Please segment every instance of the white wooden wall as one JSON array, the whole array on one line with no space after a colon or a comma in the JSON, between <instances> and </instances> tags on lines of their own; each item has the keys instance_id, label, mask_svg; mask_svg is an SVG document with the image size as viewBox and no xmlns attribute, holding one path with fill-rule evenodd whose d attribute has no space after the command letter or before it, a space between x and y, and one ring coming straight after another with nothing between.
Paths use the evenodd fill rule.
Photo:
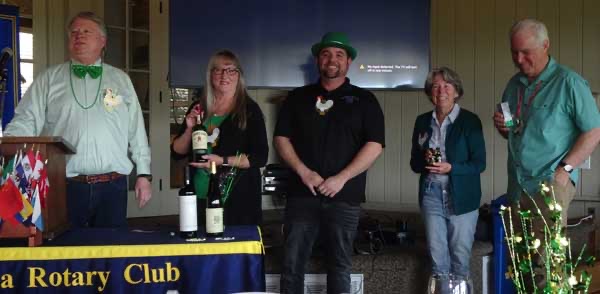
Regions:
<instances>
[{"instance_id":1,"label":"white wooden wall","mask_svg":"<svg viewBox=\"0 0 600 294\"><path fill-rule=\"evenodd\" d=\"M513 21L525 17L535 17L545 22L548 27L551 41L551 54L560 62L569 66L587 79L593 91L600 92L600 0L431 0L431 56L432 66L448 66L455 69L461 76L465 87L465 94L460 104L479 115L483 122L487 154L487 170L482 174L483 202L487 202L506 191L506 142L495 132L491 118L496 104L507 81L515 72L509 53L508 31ZM369 171L366 207L391 210L417 210L417 175L412 173L409 166L411 133L416 116L432 108L423 92L374 91L384 110L386 122L386 150ZM63 29L66 17L81 9L91 9L103 15L103 0L53 0L51 6L48 1L34 0L34 32L36 36L36 72L49 64L62 62L65 53ZM165 76L168 68L168 18L164 14L152 16L151 66L159 71L152 76L151 96L155 98L159 92L168 93ZM168 170L168 109L157 102L151 105L151 143L158 152L153 152L153 171ZM592 170L583 172L577 200L572 206L571 216L584 214L589 207L600 207L600 153L594 152L592 159ZM285 95L284 90L256 89L251 92L265 112L268 134L272 134L275 121L276 107L271 101ZM174 191L155 192L157 204L145 209L144 215L159 215L176 213L175 208L169 199L175 196ZM275 151L271 148L270 163L276 160ZM151 0L152 6L158 6L160 0ZM162 1L164 8L168 12L168 1ZM165 172L164 181L168 183L168 176Z\"/></svg>"},{"instance_id":2,"label":"white wooden wall","mask_svg":"<svg viewBox=\"0 0 600 294\"><path fill-rule=\"evenodd\" d=\"M459 72L464 84L465 94L459 104L479 115L483 124L487 155L487 169L482 175L483 204L506 192L506 162L507 156L506 141L496 132L491 119L496 105L508 80L516 71L510 56L508 30L515 20L526 17L534 17L543 21L549 30L551 48L550 52L556 59L584 76L588 81L593 91L600 91L600 1L596 0L431 0L431 55L432 67L448 66ZM366 207L390 210L418 210L418 176L412 173L409 166L412 131L416 115L431 110L431 105L423 92L375 91L385 113L386 131L386 147L384 153L369 171ZM600 152L594 152L592 159L592 170L583 172L576 200L571 207L571 216L583 215L589 207L600 206ZM268 129L271 133L275 113L269 101L274 97L285 95L284 91L260 90L252 91L266 113ZM276 158L272 148L271 161Z\"/></svg>"},{"instance_id":3,"label":"white wooden wall","mask_svg":"<svg viewBox=\"0 0 600 294\"><path fill-rule=\"evenodd\" d=\"M488 202L495 196L502 194L506 188L506 160L507 156L506 143L495 131L491 119L496 104L508 79L516 71L512 63L509 51L508 31L513 21L526 17L538 18L548 26L550 41L550 54L561 63L566 65L582 75L587 79L593 91L600 91L600 19L598 15L600 8L600 1L594 0L438 0L432 0L432 27L431 31L432 53L431 58L433 66L447 65L457 70L465 84L465 95L461 105L477 113L483 121L487 155L487 168L482 177L483 201ZM583 171L576 200L570 211L571 216L583 215L587 212L586 208L600 206L600 156L597 151L592 155L592 170ZM411 114L402 111L402 116Z\"/></svg>"}]
</instances>

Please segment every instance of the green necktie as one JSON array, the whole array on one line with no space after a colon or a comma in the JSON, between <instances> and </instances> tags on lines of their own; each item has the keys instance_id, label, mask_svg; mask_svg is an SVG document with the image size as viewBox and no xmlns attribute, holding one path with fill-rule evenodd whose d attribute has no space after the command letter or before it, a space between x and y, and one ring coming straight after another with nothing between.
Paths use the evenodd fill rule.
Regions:
<instances>
[{"instance_id":1,"label":"green necktie","mask_svg":"<svg viewBox=\"0 0 600 294\"><path fill-rule=\"evenodd\" d=\"M71 66L74 74L78 77L84 79L86 74L89 74L91 78L95 79L99 77L102 73L102 68L101 66L91 65L88 66L84 65L74 64Z\"/></svg>"}]
</instances>

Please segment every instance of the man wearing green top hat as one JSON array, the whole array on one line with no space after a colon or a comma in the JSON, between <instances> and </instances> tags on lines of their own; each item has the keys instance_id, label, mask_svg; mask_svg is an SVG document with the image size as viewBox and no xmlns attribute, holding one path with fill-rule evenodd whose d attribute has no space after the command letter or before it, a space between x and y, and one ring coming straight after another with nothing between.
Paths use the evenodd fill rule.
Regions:
<instances>
[{"instance_id":1,"label":"man wearing green top hat","mask_svg":"<svg viewBox=\"0 0 600 294\"><path fill-rule=\"evenodd\" d=\"M103 56L107 40L106 26L101 18L91 12L82 12L71 18L67 28L69 61L50 67L36 77L15 110L15 115L5 130L4 136L60 136L75 147L76 154L67 156L66 161L67 186L66 190L68 219L73 227L117 227L126 226L127 200L127 176L135 166L138 176L135 186L135 195L141 209L151 198L150 152L141 109L135 90L129 77L121 70L105 63Z\"/></svg>"},{"instance_id":2,"label":"man wearing green top hat","mask_svg":"<svg viewBox=\"0 0 600 294\"><path fill-rule=\"evenodd\" d=\"M350 293L351 258L353 251L353 242L358 224L361 203L365 201L366 171L381 153L385 143L384 116L378 101L370 91L352 85L346 75L358 51L351 46L347 35L337 32L331 32L324 35L321 41L312 46L312 54L316 59L320 77L317 83L298 88L291 91L282 106L274 133L274 144L280 156L296 174L290 181L284 221L285 253L281 278L281 293L303 293L305 267L316 239L321 236L326 249L327 281L328 293Z\"/></svg>"}]
</instances>

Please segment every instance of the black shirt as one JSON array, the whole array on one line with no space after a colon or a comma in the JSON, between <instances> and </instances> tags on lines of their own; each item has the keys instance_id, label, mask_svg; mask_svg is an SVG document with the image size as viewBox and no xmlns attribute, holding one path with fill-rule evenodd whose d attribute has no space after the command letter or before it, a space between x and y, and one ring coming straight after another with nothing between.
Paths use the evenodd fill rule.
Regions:
<instances>
[{"instance_id":1,"label":"black shirt","mask_svg":"<svg viewBox=\"0 0 600 294\"><path fill-rule=\"evenodd\" d=\"M246 129L242 130L238 127L235 119L230 115L221 123L218 144L212 148L212 153L221 156L234 156L238 153L247 154L250 165L249 169L240 169L229 198L225 204L225 225L259 225L262 221L262 193L260 168L265 166L268 159L268 144L265 124L263 114L258 104L249 97L246 97L246 112L247 116ZM191 154L179 154L174 151L171 143L171 154L174 159L179 159L187 157L191 159ZM176 138L182 135L186 128L185 120ZM199 101L195 101L188 109L187 115Z\"/></svg>"},{"instance_id":2,"label":"black shirt","mask_svg":"<svg viewBox=\"0 0 600 294\"><path fill-rule=\"evenodd\" d=\"M325 179L338 173L350 164L362 147L368 142L376 142L385 145L385 139L384 116L378 101L370 91L351 85L348 78L339 88L329 92L318 83L298 88L290 92L281 109L273 136L281 136L289 138L299 159L310 169L316 172ZM333 199L357 203L365 201L366 172L364 172L349 180ZM313 196L297 175L290 185L289 197L303 196ZM316 103L319 96L324 99L333 101L333 105L323 116L316 108Z\"/></svg>"}]
</instances>

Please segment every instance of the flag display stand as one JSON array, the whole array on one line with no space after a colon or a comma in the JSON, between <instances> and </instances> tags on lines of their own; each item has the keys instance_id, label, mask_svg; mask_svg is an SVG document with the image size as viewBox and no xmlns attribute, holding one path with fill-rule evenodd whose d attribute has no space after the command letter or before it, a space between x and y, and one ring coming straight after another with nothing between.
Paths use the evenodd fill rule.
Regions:
<instances>
[{"instance_id":1,"label":"flag display stand","mask_svg":"<svg viewBox=\"0 0 600 294\"><path fill-rule=\"evenodd\" d=\"M31 247L39 246L41 245L43 241L42 237L43 233L38 230L35 225L29 225L29 229L28 246Z\"/></svg>"},{"instance_id":2,"label":"flag display stand","mask_svg":"<svg viewBox=\"0 0 600 294\"><path fill-rule=\"evenodd\" d=\"M68 225L66 201L66 161L65 156L69 154L74 154L75 150L71 145L60 137L0 137L0 154L7 158L15 155L19 149L22 149L25 145L29 148L34 145L36 150L39 148L40 153L47 161L46 167L50 185L48 194L45 200L46 205L42 209L42 216L44 223L44 231L42 232L36 228L34 224L26 226L21 223L17 225L4 220L0 226L0 238L27 238L29 246L37 246L41 245L44 239L53 239L67 229Z\"/></svg>"}]
</instances>

